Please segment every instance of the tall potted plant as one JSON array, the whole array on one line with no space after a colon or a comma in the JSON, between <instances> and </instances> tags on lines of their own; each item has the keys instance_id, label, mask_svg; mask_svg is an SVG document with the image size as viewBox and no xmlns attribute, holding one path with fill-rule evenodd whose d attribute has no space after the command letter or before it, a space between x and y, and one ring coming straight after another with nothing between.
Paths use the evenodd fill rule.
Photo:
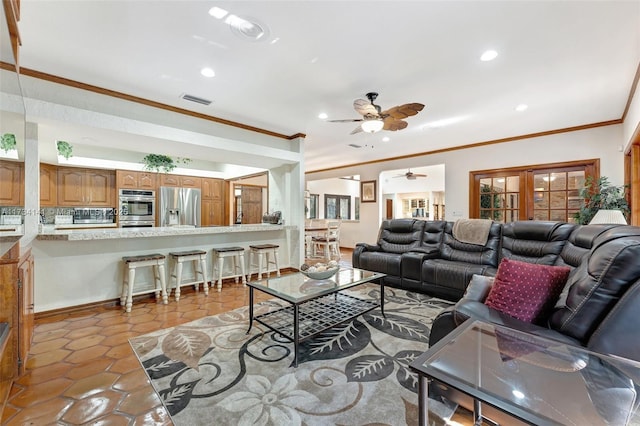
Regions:
<instances>
[{"instance_id":1,"label":"tall potted plant","mask_svg":"<svg viewBox=\"0 0 640 426\"><path fill-rule=\"evenodd\" d=\"M584 203L581 207L579 211L575 213L574 218L577 224L588 224L599 210L621 210L628 222L630 210L626 197L626 192L629 185L613 186L605 175L596 180L589 176L585 181L584 186L579 191L579 196L584 199Z\"/></svg>"}]
</instances>

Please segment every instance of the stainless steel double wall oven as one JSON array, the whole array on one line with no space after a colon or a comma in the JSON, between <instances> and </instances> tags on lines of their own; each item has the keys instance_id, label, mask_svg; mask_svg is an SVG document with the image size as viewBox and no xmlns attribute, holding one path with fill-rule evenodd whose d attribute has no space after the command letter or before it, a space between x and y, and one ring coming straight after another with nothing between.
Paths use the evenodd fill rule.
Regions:
<instances>
[{"instance_id":1,"label":"stainless steel double wall oven","mask_svg":"<svg viewBox=\"0 0 640 426\"><path fill-rule=\"evenodd\" d=\"M154 190L119 189L119 209L118 214L120 215L119 224L120 227L151 227L155 226L155 212L156 194Z\"/></svg>"}]
</instances>

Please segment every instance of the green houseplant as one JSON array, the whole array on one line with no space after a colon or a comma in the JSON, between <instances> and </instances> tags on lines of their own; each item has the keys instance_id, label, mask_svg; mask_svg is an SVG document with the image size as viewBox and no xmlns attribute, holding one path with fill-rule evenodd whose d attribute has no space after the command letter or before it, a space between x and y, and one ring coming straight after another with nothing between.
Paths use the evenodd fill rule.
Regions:
<instances>
[{"instance_id":1,"label":"green houseplant","mask_svg":"<svg viewBox=\"0 0 640 426\"><path fill-rule=\"evenodd\" d=\"M72 155L73 148L69 142L63 141L61 140L56 142L56 144L58 155L62 156L66 159L68 160Z\"/></svg>"},{"instance_id":2,"label":"green houseplant","mask_svg":"<svg viewBox=\"0 0 640 426\"><path fill-rule=\"evenodd\" d=\"M143 162L145 170L158 172L169 173L176 168L178 163L187 164L192 160L186 158L178 158L174 160L172 157L164 155L158 154L148 154L143 158Z\"/></svg>"},{"instance_id":3,"label":"green houseplant","mask_svg":"<svg viewBox=\"0 0 640 426\"><path fill-rule=\"evenodd\" d=\"M575 221L579 224L588 224L599 210L621 210L627 221L630 211L629 205L625 196L629 185L613 186L605 175L596 180L590 176L585 179L584 186L579 191L579 196L584 199L584 203L581 207L579 211L574 214Z\"/></svg>"},{"instance_id":4,"label":"green houseplant","mask_svg":"<svg viewBox=\"0 0 640 426\"><path fill-rule=\"evenodd\" d=\"M0 147L5 153L13 150L16 149L16 139L14 134L8 133L4 133L6 134L3 134L0 140Z\"/></svg>"}]
</instances>

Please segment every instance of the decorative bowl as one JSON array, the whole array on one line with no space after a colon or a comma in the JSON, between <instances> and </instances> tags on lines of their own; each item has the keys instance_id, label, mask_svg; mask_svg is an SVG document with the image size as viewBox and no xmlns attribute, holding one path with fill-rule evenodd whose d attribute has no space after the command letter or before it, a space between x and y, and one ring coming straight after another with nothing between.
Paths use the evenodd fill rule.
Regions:
<instances>
[{"instance_id":1,"label":"decorative bowl","mask_svg":"<svg viewBox=\"0 0 640 426\"><path fill-rule=\"evenodd\" d=\"M336 266L336 267L322 271L314 272L310 272L307 270L303 271L299 271L303 274L308 277L312 279L320 280L327 279L331 277L336 274L339 270L339 266Z\"/></svg>"}]
</instances>

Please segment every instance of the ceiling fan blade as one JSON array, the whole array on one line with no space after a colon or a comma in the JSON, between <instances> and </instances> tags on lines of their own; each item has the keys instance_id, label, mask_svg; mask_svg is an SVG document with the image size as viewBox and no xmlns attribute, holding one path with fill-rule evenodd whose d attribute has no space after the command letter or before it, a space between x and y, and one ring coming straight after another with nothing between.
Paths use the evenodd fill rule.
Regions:
<instances>
[{"instance_id":1,"label":"ceiling fan blade","mask_svg":"<svg viewBox=\"0 0 640 426\"><path fill-rule=\"evenodd\" d=\"M357 126L350 134L351 135L356 134L362 132L363 132L363 130L361 126L362 125Z\"/></svg>"},{"instance_id":2,"label":"ceiling fan blade","mask_svg":"<svg viewBox=\"0 0 640 426\"><path fill-rule=\"evenodd\" d=\"M356 99L353 104L355 110L362 115L365 116L369 115L378 116L378 112L375 107L375 106L371 104L368 100L360 99Z\"/></svg>"},{"instance_id":3,"label":"ceiling fan blade","mask_svg":"<svg viewBox=\"0 0 640 426\"><path fill-rule=\"evenodd\" d=\"M358 122L365 121L362 119L340 119L336 120L327 120L327 122Z\"/></svg>"},{"instance_id":4,"label":"ceiling fan blade","mask_svg":"<svg viewBox=\"0 0 640 426\"><path fill-rule=\"evenodd\" d=\"M407 127L408 123L406 121L394 119L393 117L388 117L384 119L384 123L383 130L395 131L400 130L401 130Z\"/></svg>"},{"instance_id":5,"label":"ceiling fan blade","mask_svg":"<svg viewBox=\"0 0 640 426\"><path fill-rule=\"evenodd\" d=\"M388 116L398 120L413 116L419 113L424 107L424 105L419 103L410 103L406 104L393 107L381 113L385 118Z\"/></svg>"},{"instance_id":6,"label":"ceiling fan blade","mask_svg":"<svg viewBox=\"0 0 640 426\"><path fill-rule=\"evenodd\" d=\"M425 174L418 174L414 173L413 176L416 177L427 177L427 175Z\"/></svg>"}]
</instances>

